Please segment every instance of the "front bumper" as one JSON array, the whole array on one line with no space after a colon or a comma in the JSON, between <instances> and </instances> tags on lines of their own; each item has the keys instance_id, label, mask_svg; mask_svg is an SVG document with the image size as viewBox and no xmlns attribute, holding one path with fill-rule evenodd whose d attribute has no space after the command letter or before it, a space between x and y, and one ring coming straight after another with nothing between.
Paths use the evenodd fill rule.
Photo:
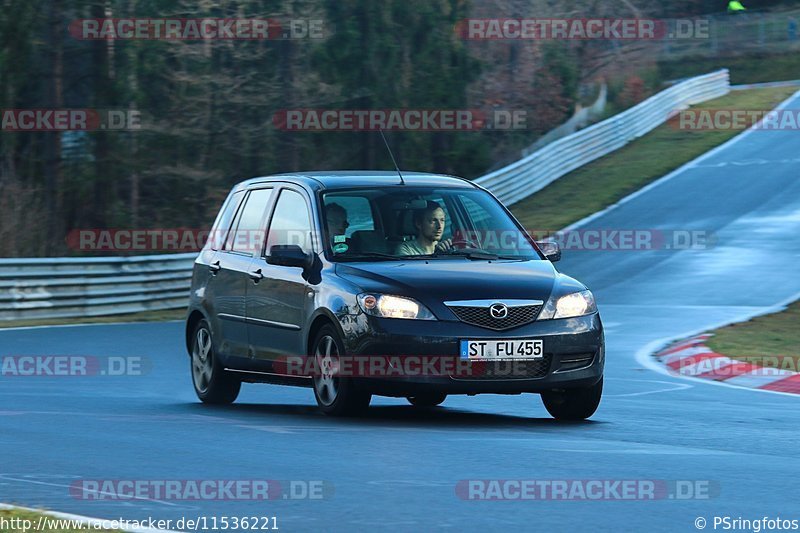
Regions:
<instances>
[{"instance_id":1,"label":"front bumper","mask_svg":"<svg viewBox=\"0 0 800 533\"><path fill-rule=\"evenodd\" d=\"M603 329L599 313L568 319L536 321L509 331L499 332L455 321L433 321L385 319L360 314L354 321L352 316L343 325L347 355L384 358L396 362L406 356L436 356L449 364L437 366L435 372L385 376L381 375L359 376L354 378L358 386L375 394L393 396L409 396L430 392L450 394L467 394L490 393L512 394L588 387L598 382L603 375L605 351ZM545 356L540 360L528 362L486 362L474 363L458 359L461 339L475 340L492 339L543 339ZM441 369L458 369L452 373Z\"/></svg>"}]
</instances>

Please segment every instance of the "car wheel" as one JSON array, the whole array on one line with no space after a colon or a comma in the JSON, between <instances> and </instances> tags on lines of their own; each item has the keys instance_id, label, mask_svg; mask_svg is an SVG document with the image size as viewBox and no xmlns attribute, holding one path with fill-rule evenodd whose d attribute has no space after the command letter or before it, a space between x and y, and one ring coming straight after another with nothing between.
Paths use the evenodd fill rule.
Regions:
<instances>
[{"instance_id":1,"label":"car wheel","mask_svg":"<svg viewBox=\"0 0 800 533\"><path fill-rule=\"evenodd\" d=\"M340 356L345 353L343 345L334 327L330 325L325 325L318 332L312 344L312 355L315 359L315 370L313 378L314 395L321 411L327 415L338 416L346 416L358 414L367 408L371 398L371 394L359 390L350 378L338 376L339 370Z\"/></svg>"},{"instance_id":2,"label":"car wheel","mask_svg":"<svg viewBox=\"0 0 800 533\"><path fill-rule=\"evenodd\" d=\"M427 393L419 395L406 397L407 399L414 407L434 407L439 405L445 401L447 395L442 393Z\"/></svg>"},{"instance_id":3,"label":"car wheel","mask_svg":"<svg viewBox=\"0 0 800 533\"><path fill-rule=\"evenodd\" d=\"M561 420L582 420L591 417L596 411L600 403L603 389L603 379L601 378L596 384L586 388L578 389L571 389L560 392L549 392L541 394L542 400L547 411L555 418Z\"/></svg>"},{"instance_id":4,"label":"car wheel","mask_svg":"<svg viewBox=\"0 0 800 533\"><path fill-rule=\"evenodd\" d=\"M210 404L229 404L235 401L241 389L241 381L224 370L214 351L210 326L206 320L201 320L195 330L190 361L193 381L196 394L202 402Z\"/></svg>"}]
</instances>

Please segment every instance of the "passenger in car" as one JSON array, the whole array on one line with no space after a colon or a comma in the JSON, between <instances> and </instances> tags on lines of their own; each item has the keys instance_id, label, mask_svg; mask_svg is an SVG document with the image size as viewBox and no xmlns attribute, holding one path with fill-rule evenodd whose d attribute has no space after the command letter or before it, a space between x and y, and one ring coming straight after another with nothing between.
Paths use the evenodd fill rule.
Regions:
<instances>
[{"instance_id":1,"label":"passenger in car","mask_svg":"<svg viewBox=\"0 0 800 533\"><path fill-rule=\"evenodd\" d=\"M428 201L426 207L415 211L413 221L418 233L413 240L400 243L395 251L396 255L427 255L448 250L453 246L450 239L441 241L445 227L445 211L437 202Z\"/></svg>"},{"instance_id":2,"label":"passenger in car","mask_svg":"<svg viewBox=\"0 0 800 533\"><path fill-rule=\"evenodd\" d=\"M346 209L338 203L332 203L325 206L325 214L328 231L333 243L335 242L335 236L344 236L349 225L348 216Z\"/></svg>"}]
</instances>

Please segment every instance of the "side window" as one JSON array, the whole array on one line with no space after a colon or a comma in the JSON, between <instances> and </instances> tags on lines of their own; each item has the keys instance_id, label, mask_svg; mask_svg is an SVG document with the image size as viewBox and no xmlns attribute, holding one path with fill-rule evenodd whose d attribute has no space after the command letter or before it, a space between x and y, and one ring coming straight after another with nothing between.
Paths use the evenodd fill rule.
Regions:
<instances>
[{"instance_id":1,"label":"side window","mask_svg":"<svg viewBox=\"0 0 800 533\"><path fill-rule=\"evenodd\" d=\"M368 231L375 230L375 223L371 206L369 200L363 196L346 196L332 195L325 198L326 211L331 205L335 204L341 207L344 211L340 213L338 212L331 215L335 222L342 222L337 219L342 218L346 222L345 234L349 239L355 231ZM333 211L341 211L334 208ZM335 228L327 228L332 231Z\"/></svg>"},{"instance_id":2,"label":"side window","mask_svg":"<svg viewBox=\"0 0 800 533\"><path fill-rule=\"evenodd\" d=\"M262 221L273 189L258 189L250 192L238 217L236 228L226 246L235 252L251 253L255 251L260 251L263 243L264 230Z\"/></svg>"},{"instance_id":3,"label":"side window","mask_svg":"<svg viewBox=\"0 0 800 533\"><path fill-rule=\"evenodd\" d=\"M234 216L243 196L243 192L240 191L230 196L228 201L223 207L215 221L208 239L208 246L215 251L219 250L225 242L228 236Z\"/></svg>"},{"instance_id":4,"label":"side window","mask_svg":"<svg viewBox=\"0 0 800 533\"><path fill-rule=\"evenodd\" d=\"M269 228L267 244L267 254L272 246L296 244L300 246L305 253L313 253L311 242L312 229L308 207L304 197L300 193L287 189L280 193Z\"/></svg>"}]
</instances>

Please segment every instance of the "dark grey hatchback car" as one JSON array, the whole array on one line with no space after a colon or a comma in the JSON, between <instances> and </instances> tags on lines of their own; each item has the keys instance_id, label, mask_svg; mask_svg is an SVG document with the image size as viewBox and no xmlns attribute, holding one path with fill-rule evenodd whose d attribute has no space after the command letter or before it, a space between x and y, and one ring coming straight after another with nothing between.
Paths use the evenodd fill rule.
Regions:
<instances>
[{"instance_id":1,"label":"dark grey hatchback car","mask_svg":"<svg viewBox=\"0 0 800 533\"><path fill-rule=\"evenodd\" d=\"M539 393L548 412L558 419L585 419L595 413L603 393L604 333L592 293L578 281L558 272L552 264L561 255L555 243L536 243L493 194L469 181L454 177L419 173L359 172L298 173L250 179L235 186L222 207L205 246L195 262L186 331L194 387L199 398L206 403L233 403L244 381L310 386L322 411L334 415L353 414L367 407L372 395L405 397L415 406L426 409L441 404L448 395Z\"/></svg>"}]
</instances>

